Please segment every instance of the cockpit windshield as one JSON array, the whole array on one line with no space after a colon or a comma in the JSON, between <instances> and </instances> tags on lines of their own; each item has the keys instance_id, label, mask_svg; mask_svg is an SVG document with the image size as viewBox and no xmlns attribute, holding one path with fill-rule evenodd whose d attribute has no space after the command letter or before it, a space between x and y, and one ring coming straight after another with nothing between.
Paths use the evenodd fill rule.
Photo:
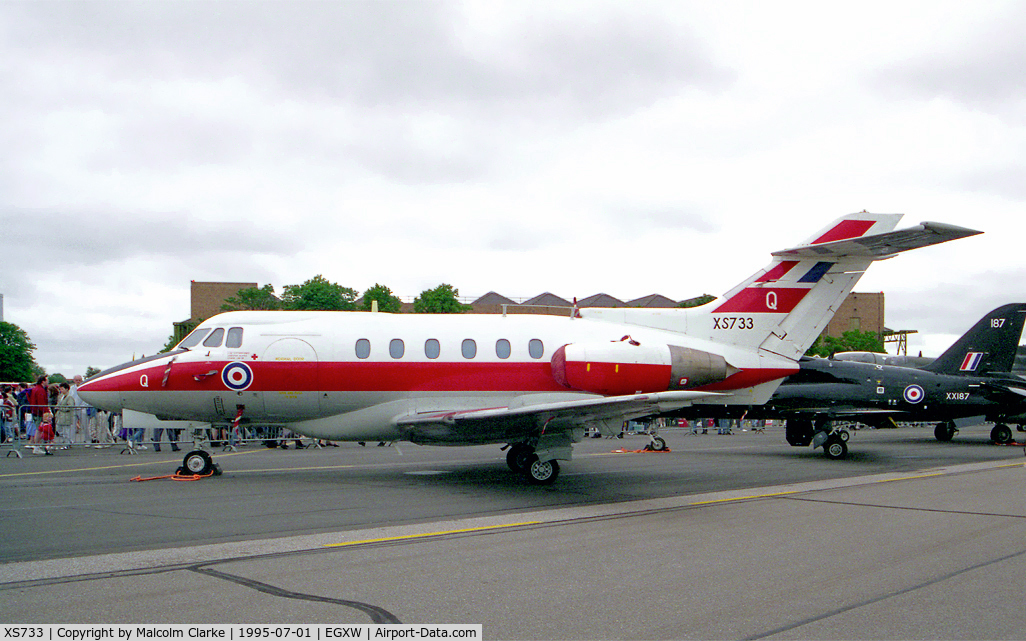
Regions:
<instances>
[{"instance_id":1,"label":"cockpit windshield","mask_svg":"<svg viewBox=\"0 0 1026 641\"><path fill-rule=\"evenodd\" d=\"M180 348L191 348L199 344L210 331L210 328L198 328L189 334L178 346Z\"/></svg>"}]
</instances>

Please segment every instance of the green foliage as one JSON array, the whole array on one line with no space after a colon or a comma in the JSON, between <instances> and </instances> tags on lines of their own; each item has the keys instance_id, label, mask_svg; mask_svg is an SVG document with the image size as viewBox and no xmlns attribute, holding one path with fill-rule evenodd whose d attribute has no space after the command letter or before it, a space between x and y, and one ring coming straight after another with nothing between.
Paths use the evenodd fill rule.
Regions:
<instances>
[{"instance_id":1,"label":"green foliage","mask_svg":"<svg viewBox=\"0 0 1026 641\"><path fill-rule=\"evenodd\" d=\"M378 304L378 308L379 312L397 313L401 311L402 301L394 295L389 287L380 284L376 284L368 289L362 294L362 303L361 310L370 311L372 301L376 300Z\"/></svg>"},{"instance_id":2,"label":"green foliage","mask_svg":"<svg viewBox=\"0 0 1026 641\"><path fill-rule=\"evenodd\" d=\"M850 330L843 333L840 338L824 335L819 336L805 355L828 357L838 352L859 351L885 353L883 341L879 335L869 331Z\"/></svg>"},{"instance_id":3,"label":"green foliage","mask_svg":"<svg viewBox=\"0 0 1026 641\"><path fill-rule=\"evenodd\" d=\"M63 374L59 373L55 373L50 375L49 376L49 383L54 384L67 383L71 383Z\"/></svg>"},{"instance_id":4,"label":"green foliage","mask_svg":"<svg viewBox=\"0 0 1026 641\"><path fill-rule=\"evenodd\" d=\"M252 287L240 290L237 295L227 298L221 306L221 311L258 310L280 310L283 302L275 296L273 285L268 284L261 288Z\"/></svg>"},{"instance_id":5,"label":"green foliage","mask_svg":"<svg viewBox=\"0 0 1026 641\"><path fill-rule=\"evenodd\" d=\"M88 366L85 373L83 378L89 378L95 375L100 373L101 371L100 369L92 366Z\"/></svg>"},{"instance_id":6,"label":"green foliage","mask_svg":"<svg viewBox=\"0 0 1026 641\"><path fill-rule=\"evenodd\" d=\"M27 333L15 324L6 322L0 322L0 381L11 382L34 382L39 373L46 373L35 363L32 353L37 346L31 342Z\"/></svg>"},{"instance_id":7,"label":"green foliage","mask_svg":"<svg viewBox=\"0 0 1026 641\"><path fill-rule=\"evenodd\" d=\"M460 303L458 299L458 290L447 284L442 284L433 289L423 291L414 301L414 313L463 313L472 309L472 306Z\"/></svg>"},{"instance_id":8,"label":"green foliage","mask_svg":"<svg viewBox=\"0 0 1026 641\"><path fill-rule=\"evenodd\" d=\"M192 319L175 324L175 328L174 332L168 339L164 347L159 350L159 353L169 352L198 326L199 322Z\"/></svg>"},{"instance_id":9,"label":"green foliage","mask_svg":"<svg viewBox=\"0 0 1026 641\"><path fill-rule=\"evenodd\" d=\"M682 301L678 304L678 308L690 308L704 305L716 299L714 295L704 294L703 295Z\"/></svg>"},{"instance_id":10,"label":"green foliage","mask_svg":"<svg viewBox=\"0 0 1026 641\"><path fill-rule=\"evenodd\" d=\"M318 275L300 285L288 285L284 287L282 299L283 308L287 310L314 310L337 311L351 311L356 310L355 301L358 295L355 290L327 281L322 275Z\"/></svg>"}]
</instances>

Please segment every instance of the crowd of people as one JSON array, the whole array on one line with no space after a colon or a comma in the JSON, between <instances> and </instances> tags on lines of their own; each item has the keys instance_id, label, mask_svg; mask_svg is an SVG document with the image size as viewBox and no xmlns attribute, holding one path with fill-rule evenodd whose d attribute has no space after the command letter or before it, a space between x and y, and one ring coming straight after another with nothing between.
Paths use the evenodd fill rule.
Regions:
<instances>
[{"instance_id":1,"label":"crowd of people","mask_svg":"<svg viewBox=\"0 0 1026 641\"><path fill-rule=\"evenodd\" d=\"M27 383L7 384L0 388L0 399L2 403L0 410L0 442L26 441L40 451L40 446L55 444L68 446L77 443L101 446L113 444L116 431L111 429L112 417L104 412L100 412L83 401L78 393L78 387L83 381L82 376L75 376L72 382L50 383L47 376L40 376L32 386Z\"/></svg>"},{"instance_id":2,"label":"crowd of people","mask_svg":"<svg viewBox=\"0 0 1026 641\"><path fill-rule=\"evenodd\" d=\"M65 448L75 445L99 447L110 447L120 441L133 449L148 450L145 428L124 429L121 413L109 413L90 406L78 395L78 387L83 381L82 376L75 376L72 382L50 383L47 376L40 376L33 386L27 383L5 384L0 387L0 443L27 443L35 454L50 454L54 448ZM289 449L288 441L292 440L297 450L306 447L298 436L280 429L239 427L234 429L209 427L205 431L212 447L238 444L244 440L261 441L268 446ZM154 427L151 435L153 451L160 452L165 433L171 451L178 451L182 429ZM336 444L319 440L319 446Z\"/></svg>"}]
</instances>

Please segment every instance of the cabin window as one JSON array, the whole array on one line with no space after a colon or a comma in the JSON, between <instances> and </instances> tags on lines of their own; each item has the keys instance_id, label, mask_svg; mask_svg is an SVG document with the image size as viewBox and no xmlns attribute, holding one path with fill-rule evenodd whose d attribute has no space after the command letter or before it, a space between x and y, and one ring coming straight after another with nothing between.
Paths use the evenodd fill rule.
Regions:
<instances>
[{"instance_id":1,"label":"cabin window","mask_svg":"<svg viewBox=\"0 0 1026 641\"><path fill-rule=\"evenodd\" d=\"M224 328L218 328L213 330L206 340L203 341L203 345L207 347L218 347L221 345L225 332Z\"/></svg>"},{"instance_id":2,"label":"cabin window","mask_svg":"<svg viewBox=\"0 0 1026 641\"><path fill-rule=\"evenodd\" d=\"M499 339L496 343L496 355L501 359L508 359L511 354L511 347L510 342L506 339Z\"/></svg>"},{"instance_id":3,"label":"cabin window","mask_svg":"<svg viewBox=\"0 0 1026 641\"><path fill-rule=\"evenodd\" d=\"M400 359L403 357L405 349L404 342L400 339L391 339L389 346L389 354L394 359Z\"/></svg>"},{"instance_id":4,"label":"cabin window","mask_svg":"<svg viewBox=\"0 0 1026 641\"><path fill-rule=\"evenodd\" d=\"M437 359L440 354L440 345L438 339L429 339L425 342L425 346L424 348L426 357L430 359Z\"/></svg>"},{"instance_id":5,"label":"cabin window","mask_svg":"<svg viewBox=\"0 0 1026 641\"><path fill-rule=\"evenodd\" d=\"M355 348L356 352L356 356L361 359L366 359L370 356L371 346L369 339L358 339Z\"/></svg>"},{"instance_id":6,"label":"cabin window","mask_svg":"<svg viewBox=\"0 0 1026 641\"><path fill-rule=\"evenodd\" d=\"M227 337L225 344L226 348L237 348L241 347L243 338L243 328L235 327L228 330Z\"/></svg>"},{"instance_id":7,"label":"cabin window","mask_svg":"<svg viewBox=\"0 0 1026 641\"><path fill-rule=\"evenodd\" d=\"M472 359L476 357L477 348L476 343L473 339L465 339L462 343L461 350L463 357L467 359Z\"/></svg>"},{"instance_id":8,"label":"cabin window","mask_svg":"<svg viewBox=\"0 0 1026 641\"><path fill-rule=\"evenodd\" d=\"M210 330L209 328L200 328L202 329L197 329L192 332L180 343L179 347L186 348L197 346Z\"/></svg>"},{"instance_id":9,"label":"cabin window","mask_svg":"<svg viewBox=\"0 0 1026 641\"><path fill-rule=\"evenodd\" d=\"M544 347L543 342L539 339L533 339L529 341L529 353L531 358L538 359L542 358L544 354Z\"/></svg>"}]
</instances>

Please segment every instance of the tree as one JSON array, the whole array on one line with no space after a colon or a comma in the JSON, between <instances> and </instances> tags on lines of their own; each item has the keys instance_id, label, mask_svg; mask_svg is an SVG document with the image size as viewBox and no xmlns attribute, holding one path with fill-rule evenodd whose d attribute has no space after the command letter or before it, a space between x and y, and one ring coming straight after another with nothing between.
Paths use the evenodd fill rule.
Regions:
<instances>
[{"instance_id":1,"label":"tree","mask_svg":"<svg viewBox=\"0 0 1026 641\"><path fill-rule=\"evenodd\" d=\"M414 313L463 313L472 309L472 306L460 303L458 299L458 290L447 284L442 284L433 289L423 291L414 301Z\"/></svg>"},{"instance_id":2,"label":"tree","mask_svg":"<svg viewBox=\"0 0 1026 641\"><path fill-rule=\"evenodd\" d=\"M380 284L376 284L368 289L362 294L362 309L366 311L370 311L372 307L372 301L377 301L378 305L378 310L382 312L397 313L401 311L402 303L400 299L394 295L389 287Z\"/></svg>"},{"instance_id":3,"label":"tree","mask_svg":"<svg viewBox=\"0 0 1026 641\"><path fill-rule=\"evenodd\" d=\"M100 373L101 371L100 369L92 366L88 366L83 377L88 378Z\"/></svg>"},{"instance_id":4,"label":"tree","mask_svg":"<svg viewBox=\"0 0 1026 641\"><path fill-rule=\"evenodd\" d=\"M838 352L859 351L885 353L883 341L878 334L868 331L850 330L843 333L840 338L824 335L817 338L805 355L829 357Z\"/></svg>"},{"instance_id":5,"label":"tree","mask_svg":"<svg viewBox=\"0 0 1026 641\"><path fill-rule=\"evenodd\" d=\"M314 310L337 311L351 311L356 310L355 302L357 295L356 290L327 281L322 275L318 275L300 285L287 285L283 288L282 305L285 310Z\"/></svg>"},{"instance_id":6,"label":"tree","mask_svg":"<svg viewBox=\"0 0 1026 641\"><path fill-rule=\"evenodd\" d=\"M160 349L160 353L169 352L199 325L199 321L190 319L179 323L175 323L175 330L169 338L164 346Z\"/></svg>"},{"instance_id":7,"label":"tree","mask_svg":"<svg viewBox=\"0 0 1026 641\"><path fill-rule=\"evenodd\" d=\"M682 301L678 304L678 308L691 308L704 305L716 299L715 296L708 294L702 294L704 295Z\"/></svg>"},{"instance_id":8,"label":"tree","mask_svg":"<svg viewBox=\"0 0 1026 641\"><path fill-rule=\"evenodd\" d=\"M242 289L234 296L227 298L221 306L221 311L258 310L280 310L282 306L282 301L274 295L274 285L268 284L261 288L254 287Z\"/></svg>"},{"instance_id":9,"label":"tree","mask_svg":"<svg viewBox=\"0 0 1026 641\"><path fill-rule=\"evenodd\" d=\"M0 381L15 382L23 382L34 381L41 368L35 363L32 353L37 346L31 342L27 333L15 324L7 322L0 322Z\"/></svg>"}]
</instances>

